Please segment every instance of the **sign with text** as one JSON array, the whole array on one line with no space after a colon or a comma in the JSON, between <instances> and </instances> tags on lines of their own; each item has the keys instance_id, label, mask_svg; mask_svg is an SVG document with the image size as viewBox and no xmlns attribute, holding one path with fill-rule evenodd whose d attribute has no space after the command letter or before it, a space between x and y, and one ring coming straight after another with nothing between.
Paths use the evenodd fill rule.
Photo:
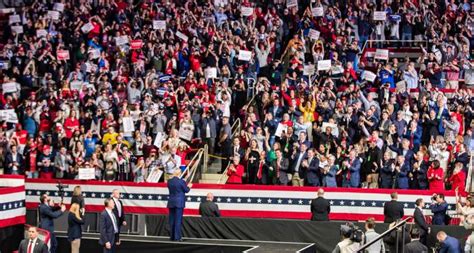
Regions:
<instances>
[{"instance_id":1,"label":"sign with text","mask_svg":"<svg viewBox=\"0 0 474 253\"><path fill-rule=\"evenodd\" d=\"M297 0L287 0L287 5L286 3L287 8L296 7L298 6L298 4Z\"/></svg>"},{"instance_id":2,"label":"sign with text","mask_svg":"<svg viewBox=\"0 0 474 253\"><path fill-rule=\"evenodd\" d=\"M4 121L8 123L14 123L14 124L19 122L18 119L17 115L14 109L8 109L6 110L0 110L0 120Z\"/></svg>"},{"instance_id":3,"label":"sign with text","mask_svg":"<svg viewBox=\"0 0 474 253\"><path fill-rule=\"evenodd\" d=\"M69 60L70 58L69 51L67 50L58 50L57 53L57 60Z\"/></svg>"},{"instance_id":4,"label":"sign with text","mask_svg":"<svg viewBox=\"0 0 474 253\"><path fill-rule=\"evenodd\" d=\"M164 20L153 20L153 29L158 30L165 30L166 28L166 21Z\"/></svg>"},{"instance_id":5,"label":"sign with text","mask_svg":"<svg viewBox=\"0 0 474 253\"><path fill-rule=\"evenodd\" d=\"M132 40L130 43L131 48L135 50L137 49L141 49L143 46L143 41L141 40Z\"/></svg>"},{"instance_id":6,"label":"sign with text","mask_svg":"<svg viewBox=\"0 0 474 253\"><path fill-rule=\"evenodd\" d=\"M23 26L19 25L17 26L11 26L11 30L18 34L20 34L24 33Z\"/></svg>"},{"instance_id":7,"label":"sign with text","mask_svg":"<svg viewBox=\"0 0 474 253\"><path fill-rule=\"evenodd\" d=\"M62 3L55 3L53 9L53 10L61 12L65 11L64 10L64 4Z\"/></svg>"},{"instance_id":8,"label":"sign with text","mask_svg":"<svg viewBox=\"0 0 474 253\"><path fill-rule=\"evenodd\" d=\"M217 78L217 68L213 67L211 68L206 68L205 71L205 77L206 79L213 78Z\"/></svg>"},{"instance_id":9,"label":"sign with text","mask_svg":"<svg viewBox=\"0 0 474 253\"><path fill-rule=\"evenodd\" d=\"M366 70L364 70L363 75L363 79L368 81L370 82L374 82L376 78L376 74L373 73L373 72Z\"/></svg>"},{"instance_id":10,"label":"sign with text","mask_svg":"<svg viewBox=\"0 0 474 253\"><path fill-rule=\"evenodd\" d=\"M313 75L315 72L315 66L311 64L312 65L304 65L303 74L304 75L308 75L306 76Z\"/></svg>"},{"instance_id":11,"label":"sign with text","mask_svg":"<svg viewBox=\"0 0 474 253\"><path fill-rule=\"evenodd\" d=\"M316 40L318 40L320 36L320 32L316 30L312 29L310 29L308 35L311 39Z\"/></svg>"},{"instance_id":12,"label":"sign with text","mask_svg":"<svg viewBox=\"0 0 474 253\"><path fill-rule=\"evenodd\" d=\"M124 45L128 43L128 36L124 35L122 36L115 37L115 41L117 46Z\"/></svg>"},{"instance_id":13,"label":"sign with text","mask_svg":"<svg viewBox=\"0 0 474 253\"><path fill-rule=\"evenodd\" d=\"M13 82L2 83L3 94L16 92L17 90L17 83Z\"/></svg>"},{"instance_id":14,"label":"sign with text","mask_svg":"<svg viewBox=\"0 0 474 253\"><path fill-rule=\"evenodd\" d=\"M250 60L252 56L252 52L250 51L243 50L239 50L238 60L246 61L250 61Z\"/></svg>"},{"instance_id":15,"label":"sign with text","mask_svg":"<svg viewBox=\"0 0 474 253\"><path fill-rule=\"evenodd\" d=\"M331 60L322 60L318 61L318 71L329 70L331 69Z\"/></svg>"},{"instance_id":16,"label":"sign with text","mask_svg":"<svg viewBox=\"0 0 474 253\"><path fill-rule=\"evenodd\" d=\"M50 11L50 9L47 13L47 17L51 19L52 20L59 20L60 13L57 11Z\"/></svg>"},{"instance_id":17,"label":"sign with text","mask_svg":"<svg viewBox=\"0 0 474 253\"><path fill-rule=\"evenodd\" d=\"M241 9L242 16L247 16L245 17L251 16L253 15L254 9L250 7L246 7L242 6Z\"/></svg>"},{"instance_id":18,"label":"sign with text","mask_svg":"<svg viewBox=\"0 0 474 253\"><path fill-rule=\"evenodd\" d=\"M373 15L373 20L376 21L385 21L386 19L386 12L384 11L375 11Z\"/></svg>"},{"instance_id":19,"label":"sign with text","mask_svg":"<svg viewBox=\"0 0 474 253\"><path fill-rule=\"evenodd\" d=\"M95 178L95 169L93 168L79 168L78 171L78 179L81 180L94 180Z\"/></svg>"},{"instance_id":20,"label":"sign with text","mask_svg":"<svg viewBox=\"0 0 474 253\"><path fill-rule=\"evenodd\" d=\"M317 8L312 8L311 11L313 16L316 17L322 17L324 15L324 11L323 7L315 7Z\"/></svg>"},{"instance_id":21,"label":"sign with text","mask_svg":"<svg viewBox=\"0 0 474 253\"><path fill-rule=\"evenodd\" d=\"M9 18L9 23L10 25L16 23L21 23L21 20L20 15L10 15Z\"/></svg>"},{"instance_id":22,"label":"sign with text","mask_svg":"<svg viewBox=\"0 0 474 253\"><path fill-rule=\"evenodd\" d=\"M123 131L126 133L131 133L131 132L135 131L135 126L132 117L124 117L122 118L123 124Z\"/></svg>"},{"instance_id":23,"label":"sign with text","mask_svg":"<svg viewBox=\"0 0 474 253\"><path fill-rule=\"evenodd\" d=\"M94 25L90 22L88 23L87 23L81 27L81 30L82 32L87 34L88 33L92 30L94 29Z\"/></svg>"},{"instance_id":24,"label":"sign with text","mask_svg":"<svg viewBox=\"0 0 474 253\"><path fill-rule=\"evenodd\" d=\"M188 36L179 31L177 31L176 34L177 37L186 42L188 41Z\"/></svg>"},{"instance_id":25,"label":"sign with text","mask_svg":"<svg viewBox=\"0 0 474 253\"><path fill-rule=\"evenodd\" d=\"M387 49L377 49L374 56L374 59L387 60L389 59L389 50Z\"/></svg>"},{"instance_id":26,"label":"sign with text","mask_svg":"<svg viewBox=\"0 0 474 253\"><path fill-rule=\"evenodd\" d=\"M44 29L40 29L36 30L36 35L38 38L45 37L47 36L48 32Z\"/></svg>"}]
</instances>

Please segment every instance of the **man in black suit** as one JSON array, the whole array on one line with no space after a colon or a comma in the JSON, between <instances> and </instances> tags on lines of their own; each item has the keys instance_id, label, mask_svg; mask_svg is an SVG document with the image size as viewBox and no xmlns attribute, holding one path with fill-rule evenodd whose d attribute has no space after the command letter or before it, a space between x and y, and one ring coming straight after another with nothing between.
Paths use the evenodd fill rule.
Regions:
<instances>
[{"instance_id":1,"label":"man in black suit","mask_svg":"<svg viewBox=\"0 0 474 253\"><path fill-rule=\"evenodd\" d=\"M40 216L40 223L39 227L46 230L50 232L51 247L50 252L52 253L56 253L57 241L54 230L54 220L62 215L66 209L65 205L61 205L60 209L53 208L54 203L47 194L43 194L40 198L39 212Z\"/></svg>"},{"instance_id":2,"label":"man in black suit","mask_svg":"<svg viewBox=\"0 0 474 253\"><path fill-rule=\"evenodd\" d=\"M428 248L420 242L420 232L418 228L413 228L410 233L411 238L411 242L405 245L405 253L426 253L428 252Z\"/></svg>"},{"instance_id":3,"label":"man in black suit","mask_svg":"<svg viewBox=\"0 0 474 253\"><path fill-rule=\"evenodd\" d=\"M10 174L17 175L22 174L24 173L23 168L24 162L23 164L23 159L22 155L18 153L16 145L11 145L10 149L11 151L6 154L5 161L4 163L6 166L5 174Z\"/></svg>"},{"instance_id":4,"label":"man in black suit","mask_svg":"<svg viewBox=\"0 0 474 253\"><path fill-rule=\"evenodd\" d=\"M22 240L20 244L18 249L18 253L49 253L47 245L41 240L38 237L38 232L36 227L30 227L28 230L28 238Z\"/></svg>"},{"instance_id":5,"label":"man in black suit","mask_svg":"<svg viewBox=\"0 0 474 253\"><path fill-rule=\"evenodd\" d=\"M232 148L231 146L233 156L239 156L241 161L245 160L244 159L245 153L245 149L240 146L240 138L238 137L234 137L233 139Z\"/></svg>"},{"instance_id":6,"label":"man in black suit","mask_svg":"<svg viewBox=\"0 0 474 253\"><path fill-rule=\"evenodd\" d=\"M329 201L328 200L324 198L324 191L323 189L319 189L317 194L318 196L316 199L312 200L311 205L311 210L312 216L311 220L314 221L329 221L330 205Z\"/></svg>"},{"instance_id":7,"label":"man in black suit","mask_svg":"<svg viewBox=\"0 0 474 253\"><path fill-rule=\"evenodd\" d=\"M115 202L110 198L109 198L104 201L105 209L100 216L100 236L99 243L103 248L103 253L115 253L116 242L118 241L119 226L116 217L113 212L115 206Z\"/></svg>"},{"instance_id":8,"label":"man in black suit","mask_svg":"<svg viewBox=\"0 0 474 253\"><path fill-rule=\"evenodd\" d=\"M402 204L397 201L398 200L398 196L397 192L393 192L392 194L391 192L391 201L385 203L384 206L384 214L385 218L384 219L384 223L391 223L402 218L404 215L404 209Z\"/></svg>"},{"instance_id":9,"label":"man in black suit","mask_svg":"<svg viewBox=\"0 0 474 253\"><path fill-rule=\"evenodd\" d=\"M118 223L119 235L122 226L126 226L127 224L125 220L125 214L123 206L123 203L120 198L120 192L117 188L112 191L112 199L115 205L115 207L113 210L113 212L115 216ZM116 243L116 245L120 245L120 240L118 235Z\"/></svg>"},{"instance_id":10,"label":"man in black suit","mask_svg":"<svg viewBox=\"0 0 474 253\"><path fill-rule=\"evenodd\" d=\"M428 235L430 231L430 229L426 222L425 217L423 213L424 202L422 198L418 198L415 203L416 205L414 213L414 222L419 231L420 242L425 245L426 245L427 234Z\"/></svg>"},{"instance_id":11,"label":"man in black suit","mask_svg":"<svg viewBox=\"0 0 474 253\"><path fill-rule=\"evenodd\" d=\"M202 217L220 217L220 212L217 204L213 202L214 197L212 193L208 193L205 201L201 203L200 204L199 208L199 212Z\"/></svg>"}]
</instances>

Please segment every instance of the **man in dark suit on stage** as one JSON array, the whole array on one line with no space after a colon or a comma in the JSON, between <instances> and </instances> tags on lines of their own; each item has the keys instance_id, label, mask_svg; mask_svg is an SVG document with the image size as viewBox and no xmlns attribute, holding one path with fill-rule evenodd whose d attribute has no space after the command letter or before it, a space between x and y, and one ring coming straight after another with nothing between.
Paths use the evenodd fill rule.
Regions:
<instances>
[{"instance_id":1,"label":"man in dark suit on stage","mask_svg":"<svg viewBox=\"0 0 474 253\"><path fill-rule=\"evenodd\" d=\"M400 219L404 216L404 209L402 204L397 201L398 200L398 196L397 192L393 192L392 194L391 192L391 201L385 203L384 206L384 214L385 218L384 219L384 223L391 223Z\"/></svg>"},{"instance_id":2,"label":"man in dark suit on stage","mask_svg":"<svg viewBox=\"0 0 474 253\"><path fill-rule=\"evenodd\" d=\"M420 241L420 230L417 228L413 228L410 233L411 238L411 242L405 245L405 253L426 253L428 252L428 248L423 244Z\"/></svg>"},{"instance_id":3,"label":"man in dark suit on stage","mask_svg":"<svg viewBox=\"0 0 474 253\"><path fill-rule=\"evenodd\" d=\"M414 213L414 222L418 229L419 229L419 233L420 241L422 244L426 245L426 240L429 233L430 229L427 224L423 212L424 202L422 198L418 198L415 203L416 205Z\"/></svg>"},{"instance_id":4,"label":"man in dark suit on stage","mask_svg":"<svg viewBox=\"0 0 474 253\"><path fill-rule=\"evenodd\" d=\"M205 201L201 203L200 204L199 208L199 212L202 217L220 217L220 212L218 207L216 203L213 202L214 197L212 193L208 193Z\"/></svg>"},{"instance_id":5,"label":"man in dark suit on stage","mask_svg":"<svg viewBox=\"0 0 474 253\"><path fill-rule=\"evenodd\" d=\"M41 205L39 205L40 223L39 227L46 230L50 232L51 247L50 252L52 253L56 253L57 244L57 240L55 234L54 224L54 220L62 215L66 209L65 205L61 205L60 210L53 208L54 204L47 194L43 194L40 198Z\"/></svg>"},{"instance_id":6,"label":"man in dark suit on stage","mask_svg":"<svg viewBox=\"0 0 474 253\"><path fill-rule=\"evenodd\" d=\"M36 227L30 227L28 230L28 238L22 240L18 249L18 253L49 253L48 247L47 246L43 241L38 238L38 232Z\"/></svg>"},{"instance_id":7,"label":"man in dark suit on stage","mask_svg":"<svg viewBox=\"0 0 474 253\"><path fill-rule=\"evenodd\" d=\"M125 216L123 204L122 200L120 198L120 192L118 189L114 189L112 192L111 198L115 205L115 209L114 207L113 212L116 217L118 224L119 235L120 235L120 231L122 226L126 226ZM120 239L118 235L118 238L116 242L116 245L120 245Z\"/></svg>"},{"instance_id":8,"label":"man in dark suit on stage","mask_svg":"<svg viewBox=\"0 0 474 253\"><path fill-rule=\"evenodd\" d=\"M100 221L99 225L100 235L99 243L103 248L103 253L115 253L116 243L118 240L119 227L117 219L113 212L115 206L115 202L110 198L109 198L104 201L105 210L101 213L100 217Z\"/></svg>"},{"instance_id":9,"label":"man in dark suit on stage","mask_svg":"<svg viewBox=\"0 0 474 253\"><path fill-rule=\"evenodd\" d=\"M179 178L180 170L175 170L171 179L167 183L168 188L169 192L169 197L167 207L169 211L170 239L173 241L182 241L181 236L181 228L183 213L185 206L185 193L188 193L190 190L185 181Z\"/></svg>"},{"instance_id":10,"label":"man in dark suit on stage","mask_svg":"<svg viewBox=\"0 0 474 253\"><path fill-rule=\"evenodd\" d=\"M311 220L314 221L329 221L330 205L329 201L328 200L324 198L324 191L323 189L319 189L317 194L318 196L316 199L312 200L311 205L311 210L312 216Z\"/></svg>"}]
</instances>

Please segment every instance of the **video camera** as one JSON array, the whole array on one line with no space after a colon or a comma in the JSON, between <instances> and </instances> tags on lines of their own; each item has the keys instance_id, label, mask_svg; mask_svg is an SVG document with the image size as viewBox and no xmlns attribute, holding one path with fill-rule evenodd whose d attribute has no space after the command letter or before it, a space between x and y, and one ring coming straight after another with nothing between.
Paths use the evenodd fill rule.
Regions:
<instances>
[{"instance_id":1,"label":"video camera","mask_svg":"<svg viewBox=\"0 0 474 253\"><path fill-rule=\"evenodd\" d=\"M65 195L65 190L63 190L69 188L69 185L62 184L60 181L57 181L57 185L56 186L58 189L59 196L61 197L61 204L63 204L63 200Z\"/></svg>"},{"instance_id":2,"label":"video camera","mask_svg":"<svg viewBox=\"0 0 474 253\"><path fill-rule=\"evenodd\" d=\"M345 238L349 238L351 241L360 243L363 240L364 232L352 222L348 222L348 223L341 225L340 230L341 235L345 237Z\"/></svg>"}]
</instances>

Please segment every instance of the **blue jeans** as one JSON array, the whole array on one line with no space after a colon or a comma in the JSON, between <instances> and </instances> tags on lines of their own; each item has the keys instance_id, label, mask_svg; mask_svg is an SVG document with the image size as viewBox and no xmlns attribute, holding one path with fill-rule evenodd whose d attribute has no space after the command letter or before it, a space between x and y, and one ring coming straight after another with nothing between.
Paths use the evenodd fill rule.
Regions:
<instances>
[{"instance_id":1,"label":"blue jeans","mask_svg":"<svg viewBox=\"0 0 474 253\"><path fill-rule=\"evenodd\" d=\"M411 44L411 42L406 42L404 41L411 40L412 40L412 33L403 33L402 36L401 40L403 41L402 43L404 47L405 45L410 46Z\"/></svg>"}]
</instances>

